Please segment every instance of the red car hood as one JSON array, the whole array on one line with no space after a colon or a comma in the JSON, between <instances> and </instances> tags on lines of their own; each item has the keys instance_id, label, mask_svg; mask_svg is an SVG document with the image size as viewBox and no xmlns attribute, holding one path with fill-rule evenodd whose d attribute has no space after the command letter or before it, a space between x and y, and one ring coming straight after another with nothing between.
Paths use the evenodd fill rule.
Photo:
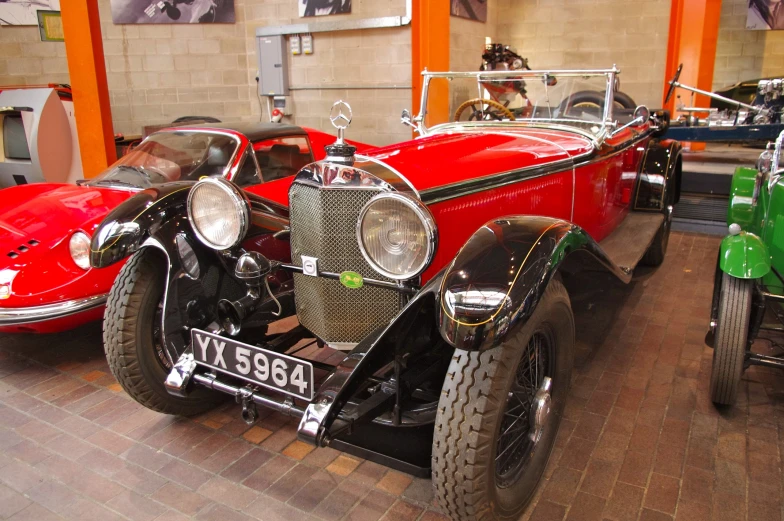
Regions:
<instances>
[{"instance_id":1,"label":"red car hood","mask_svg":"<svg viewBox=\"0 0 784 521\"><path fill-rule=\"evenodd\" d=\"M512 129L507 131L496 131L448 132L412 141L371 150L365 154L385 163L400 172L420 191L466 180L524 168L537 166L565 159L589 152L594 148L590 139L568 131L537 129Z\"/></svg>"},{"instance_id":2,"label":"red car hood","mask_svg":"<svg viewBox=\"0 0 784 521\"><path fill-rule=\"evenodd\" d=\"M70 257L68 241L74 231L81 230L90 235L109 211L134 194L133 192L92 187L41 183L7 188L0 191L0 279L8 277L9 273L16 272L12 284L12 298L0 302L3 307L20 305L13 297L40 295L73 283L95 270L82 270L75 265ZM83 286L78 293L85 292L89 295L94 289L82 281ZM47 299L36 299L24 305L45 304ZM69 298L68 294L62 294L62 298Z\"/></svg>"}]
</instances>

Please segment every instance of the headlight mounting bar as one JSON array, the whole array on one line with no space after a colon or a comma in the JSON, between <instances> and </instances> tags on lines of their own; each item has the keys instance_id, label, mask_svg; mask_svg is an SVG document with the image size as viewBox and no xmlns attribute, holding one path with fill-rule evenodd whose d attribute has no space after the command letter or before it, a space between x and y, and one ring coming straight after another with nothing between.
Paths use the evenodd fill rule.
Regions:
<instances>
[{"instance_id":1,"label":"headlight mounting bar","mask_svg":"<svg viewBox=\"0 0 784 521\"><path fill-rule=\"evenodd\" d=\"M386 281L363 277L363 284L390 289L392 289L404 294L413 295L417 293L417 288L401 283L400 284ZM321 271L319 269L318 274L319 277L336 280L340 280L341 274L333 272ZM281 269L285 269L293 272L302 273L304 269L300 266L284 264L278 267Z\"/></svg>"}]
</instances>

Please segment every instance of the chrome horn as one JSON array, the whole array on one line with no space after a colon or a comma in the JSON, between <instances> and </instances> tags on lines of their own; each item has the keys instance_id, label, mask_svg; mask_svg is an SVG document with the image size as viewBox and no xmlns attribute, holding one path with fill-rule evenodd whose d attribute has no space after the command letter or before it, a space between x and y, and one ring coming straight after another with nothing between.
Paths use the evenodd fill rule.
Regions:
<instances>
[{"instance_id":1,"label":"chrome horn","mask_svg":"<svg viewBox=\"0 0 784 521\"><path fill-rule=\"evenodd\" d=\"M242 321L254 311L263 294L262 285L266 277L272 269L272 265L268 259L259 253L255 252L247 252L240 256L235 267L234 277L245 283L247 287L246 295L235 301L223 299L218 302L218 318L222 328L230 335L235 336L240 332Z\"/></svg>"}]
</instances>

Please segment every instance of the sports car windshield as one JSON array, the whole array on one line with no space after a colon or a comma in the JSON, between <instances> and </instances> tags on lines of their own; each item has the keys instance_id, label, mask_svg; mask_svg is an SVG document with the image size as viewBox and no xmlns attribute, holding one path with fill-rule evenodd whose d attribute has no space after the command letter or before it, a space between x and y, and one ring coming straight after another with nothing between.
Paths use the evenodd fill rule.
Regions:
<instances>
[{"instance_id":1,"label":"sports car windshield","mask_svg":"<svg viewBox=\"0 0 784 521\"><path fill-rule=\"evenodd\" d=\"M104 186L111 185L132 188L144 189L154 185L173 181L196 180L205 176L224 176L239 146L239 141L233 136L212 132L184 131L162 131L151 135L134 150L119 160L103 173L87 184Z\"/></svg>"},{"instance_id":2,"label":"sports car windshield","mask_svg":"<svg viewBox=\"0 0 784 521\"><path fill-rule=\"evenodd\" d=\"M608 94L614 96L614 92L608 92L616 83L614 70L602 71L532 71L449 73L425 73L425 90L423 101L427 108L424 126L428 128L447 123L451 128L456 123L474 122L478 124L518 121L541 125L552 124L577 126L598 135L608 123L615 122L622 124L632 120L633 109L623 108L616 101L612 105L612 110L606 111L605 104ZM434 104L442 100L445 95L449 100L449 114L439 114Z\"/></svg>"}]
</instances>

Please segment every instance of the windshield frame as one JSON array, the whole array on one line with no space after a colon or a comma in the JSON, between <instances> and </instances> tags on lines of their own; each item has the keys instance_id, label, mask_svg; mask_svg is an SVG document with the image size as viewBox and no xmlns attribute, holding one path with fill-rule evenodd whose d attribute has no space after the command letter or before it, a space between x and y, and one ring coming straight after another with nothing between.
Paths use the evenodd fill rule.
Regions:
<instances>
[{"instance_id":1,"label":"windshield frame","mask_svg":"<svg viewBox=\"0 0 784 521\"><path fill-rule=\"evenodd\" d=\"M437 131L467 127L466 122L456 122L442 123L429 127L425 127L430 81L434 78L445 78L450 80L457 78L474 78L477 82L487 79L502 79L507 78L511 80L527 78L538 78L545 79L549 76L562 77L606 77L605 100L602 121L591 122L595 125L602 125L602 130L596 135L592 136L592 141L601 142L616 127L616 123L613 119L613 109L615 89L617 84L617 76L621 71L614 65L609 69L571 69L559 70L555 69L539 70L445 72L431 72L426 69L421 73L423 80L420 103L419 114L413 119L420 136L427 136ZM585 127L579 120L571 120L543 118L519 120L513 122L485 121L475 121L470 123L472 128L505 126L510 124L517 127L522 126L555 126L588 134L579 130Z\"/></svg>"},{"instance_id":2,"label":"windshield frame","mask_svg":"<svg viewBox=\"0 0 784 521\"><path fill-rule=\"evenodd\" d=\"M203 129L197 128L169 127L154 132L142 140L131 152L140 147L156 135L174 133L187 133L212 134L225 136L230 138L236 142L236 147L232 155L227 162L226 166L221 174L222 177L228 180L232 179L236 173L237 166L237 159L245 148L243 140L239 134L235 132L211 127ZM127 185L108 180L104 183L100 183L100 177L112 170L123 165L120 163L125 156L124 155L94 178L87 180L84 184L88 186L97 186L110 187L113 189L129 191L135 192L144 190L149 188L127 186ZM150 186L156 186L155 183Z\"/></svg>"}]
</instances>

